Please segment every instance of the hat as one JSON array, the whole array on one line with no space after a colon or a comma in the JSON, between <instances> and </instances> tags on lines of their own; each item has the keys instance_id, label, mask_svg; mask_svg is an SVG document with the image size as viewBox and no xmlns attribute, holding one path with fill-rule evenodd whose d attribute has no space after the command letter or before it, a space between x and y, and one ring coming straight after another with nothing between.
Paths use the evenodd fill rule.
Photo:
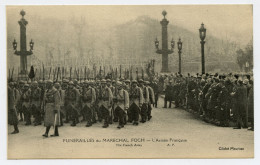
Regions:
<instances>
[{"instance_id":1,"label":"hat","mask_svg":"<svg viewBox=\"0 0 260 165\"><path fill-rule=\"evenodd\" d=\"M89 82L90 81L86 80L82 83L85 84L89 84Z\"/></svg>"},{"instance_id":2,"label":"hat","mask_svg":"<svg viewBox=\"0 0 260 165\"><path fill-rule=\"evenodd\" d=\"M69 83L69 80L67 79L63 79L63 83Z\"/></svg>"},{"instance_id":3,"label":"hat","mask_svg":"<svg viewBox=\"0 0 260 165\"><path fill-rule=\"evenodd\" d=\"M136 80L132 80L132 83L137 83L137 81Z\"/></svg>"},{"instance_id":4,"label":"hat","mask_svg":"<svg viewBox=\"0 0 260 165\"><path fill-rule=\"evenodd\" d=\"M32 83L33 85L37 85L39 83L37 81L33 81Z\"/></svg>"},{"instance_id":5,"label":"hat","mask_svg":"<svg viewBox=\"0 0 260 165\"><path fill-rule=\"evenodd\" d=\"M249 82L248 78L247 80L246 78L243 82L243 84L247 85Z\"/></svg>"},{"instance_id":6,"label":"hat","mask_svg":"<svg viewBox=\"0 0 260 165\"><path fill-rule=\"evenodd\" d=\"M130 83L130 80L128 79L124 81L126 82L124 83Z\"/></svg>"},{"instance_id":7,"label":"hat","mask_svg":"<svg viewBox=\"0 0 260 165\"><path fill-rule=\"evenodd\" d=\"M106 82L111 82L111 80L109 79L107 79Z\"/></svg>"},{"instance_id":8,"label":"hat","mask_svg":"<svg viewBox=\"0 0 260 165\"><path fill-rule=\"evenodd\" d=\"M144 82L143 79L139 79L138 82L140 83Z\"/></svg>"}]
</instances>

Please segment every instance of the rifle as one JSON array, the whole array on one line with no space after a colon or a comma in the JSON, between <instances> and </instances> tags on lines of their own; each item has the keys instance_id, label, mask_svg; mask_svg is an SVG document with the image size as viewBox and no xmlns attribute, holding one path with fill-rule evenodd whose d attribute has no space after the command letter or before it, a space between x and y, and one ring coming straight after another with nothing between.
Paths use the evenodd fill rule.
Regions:
<instances>
[{"instance_id":1,"label":"rifle","mask_svg":"<svg viewBox=\"0 0 260 165\"><path fill-rule=\"evenodd\" d=\"M138 68L135 69L137 69L136 72L136 79L138 82Z\"/></svg>"},{"instance_id":2,"label":"rifle","mask_svg":"<svg viewBox=\"0 0 260 165\"><path fill-rule=\"evenodd\" d=\"M52 67L50 67L49 76L48 80L49 78L50 80L51 70L52 72Z\"/></svg>"},{"instance_id":3,"label":"rifle","mask_svg":"<svg viewBox=\"0 0 260 165\"><path fill-rule=\"evenodd\" d=\"M44 63L43 66L43 82L45 79L45 72Z\"/></svg>"},{"instance_id":4,"label":"rifle","mask_svg":"<svg viewBox=\"0 0 260 165\"><path fill-rule=\"evenodd\" d=\"M142 78L144 81L144 71L142 67Z\"/></svg>"},{"instance_id":5,"label":"rifle","mask_svg":"<svg viewBox=\"0 0 260 165\"><path fill-rule=\"evenodd\" d=\"M70 67L70 80L71 82L71 77L72 67Z\"/></svg>"},{"instance_id":6,"label":"rifle","mask_svg":"<svg viewBox=\"0 0 260 165\"><path fill-rule=\"evenodd\" d=\"M56 81L57 83L58 79L60 70L60 67L58 67L57 75L55 76L57 76Z\"/></svg>"},{"instance_id":7,"label":"rifle","mask_svg":"<svg viewBox=\"0 0 260 165\"><path fill-rule=\"evenodd\" d=\"M120 66L120 80L121 78L121 64Z\"/></svg>"}]
</instances>

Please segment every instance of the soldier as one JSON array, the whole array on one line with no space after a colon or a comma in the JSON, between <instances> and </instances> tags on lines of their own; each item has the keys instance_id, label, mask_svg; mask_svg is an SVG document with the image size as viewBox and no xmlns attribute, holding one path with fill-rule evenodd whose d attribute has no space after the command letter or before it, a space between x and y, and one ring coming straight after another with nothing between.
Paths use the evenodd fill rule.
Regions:
<instances>
[{"instance_id":1,"label":"soldier","mask_svg":"<svg viewBox=\"0 0 260 165\"><path fill-rule=\"evenodd\" d=\"M111 80L109 79L106 80L107 84L107 87L110 88L113 95L114 98L115 96L115 86L111 85ZM118 122L118 117L116 113L115 114L115 110L114 103L112 103L112 108L113 116L112 117L114 122ZM114 83L113 83L114 85L116 84Z\"/></svg>"},{"instance_id":2,"label":"soldier","mask_svg":"<svg viewBox=\"0 0 260 165\"><path fill-rule=\"evenodd\" d=\"M30 97L31 105L31 111L35 118L34 125L34 126L41 125L41 110L40 105L41 107L40 103L41 99L41 90L38 86L38 82L37 81L33 81L31 87L31 99Z\"/></svg>"},{"instance_id":3,"label":"soldier","mask_svg":"<svg viewBox=\"0 0 260 165\"><path fill-rule=\"evenodd\" d=\"M17 110L20 116L20 120L18 121L24 121L23 114L24 114L22 105L22 101L21 96L23 92L23 88L25 83L22 79L20 82L19 80L19 84L17 89L18 91L19 99L16 101L18 101L17 104Z\"/></svg>"},{"instance_id":4,"label":"soldier","mask_svg":"<svg viewBox=\"0 0 260 165\"><path fill-rule=\"evenodd\" d=\"M10 82L8 88L8 122L9 124L14 126L14 131L10 134L15 134L19 133L18 125L18 121L16 107L15 107L16 105L18 100L17 99L19 98L16 98L14 84L13 82Z\"/></svg>"},{"instance_id":5,"label":"soldier","mask_svg":"<svg viewBox=\"0 0 260 165\"><path fill-rule=\"evenodd\" d=\"M111 110L112 106L113 96L111 89L106 85L106 80L103 79L101 82L101 86L99 90L99 108L102 113L102 117L104 118L104 123L103 128L105 128L109 127L109 125L111 117Z\"/></svg>"},{"instance_id":6,"label":"soldier","mask_svg":"<svg viewBox=\"0 0 260 165\"><path fill-rule=\"evenodd\" d=\"M132 88L130 90L129 97L130 101L130 105L129 110L130 114L128 115L129 119L128 117L128 122L132 123L132 121L134 121L133 124L137 126L138 124L140 109L142 107L143 101L143 95L142 90L137 86L137 82L138 81L134 80L132 82Z\"/></svg>"},{"instance_id":7,"label":"soldier","mask_svg":"<svg viewBox=\"0 0 260 165\"><path fill-rule=\"evenodd\" d=\"M119 119L119 124L117 128L119 128L117 129L123 128L126 123L126 114L128 110L129 106L129 96L127 91L123 89L123 84L121 82L117 82L117 88L115 102L115 114L116 112Z\"/></svg>"},{"instance_id":8,"label":"soldier","mask_svg":"<svg viewBox=\"0 0 260 165\"><path fill-rule=\"evenodd\" d=\"M147 119L148 104L150 100L149 99L149 92L148 88L144 85L144 81L141 79L139 81L139 86L142 91L143 95L143 103L141 109L141 121L139 122L145 123Z\"/></svg>"},{"instance_id":9,"label":"soldier","mask_svg":"<svg viewBox=\"0 0 260 165\"><path fill-rule=\"evenodd\" d=\"M65 93L68 87L69 80L65 79L63 79L61 87L59 86L58 85L59 90L58 88L60 95L61 99L60 108L61 122L61 126L63 126L63 119L64 119L66 115L65 100Z\"/></svg>"},{"instance_id":10,"label":"soldier","mask_svg":"<svg viewBox=\"0 0 260 165\"><path fill-rule=\"evenodd\" d=\"M47 137L51 126L54 126L54 134L50 136L59 136L58 127L60 124L60 95L57 89L55 87L54 89L53 82L50 80L48 80L47 83L47 89L45 92L44 96L45 108L44 125L46 128L46 132L41 136Z\"/></svg>"},{"instance_id":11,"label":"soldier","mask_svg":"<svg viewBox=\"0 0 260 165\"><path fill-rule=\"evenodd\" d=\"M164 103L164 107L162 108L167 108L167 103L169 100L169 108L171 108L172 97L173 91L172 81L171 79L168 83L168 85L166 85L165 94Z\"/></svg>"},{"instance_id":12,"label":"soldier","mask_svg":"<svg viewBox=\"0 0 260 165\"><path fill-rule=\"evenodd\" d=\"M79 123L78 115L79 113L78 105L79 101L79 91L74 87L74 83L71 81L70 80L68 90L65 91L65 100L66 110L66 114L68 115L70 114L72 118L73 124L72 122L71 126L76 126L77 123ZM66 118L67 120L67 115Z\"/></svg>"},{"instance_id":13,"label":"soldier","mask_svg":"<svg viewBox=\"0 0 260 165\"><path fill-rule=\"evenodd\" d=\"M124 88L129 94L130 88L130 80L126 79L128 80L125 80L125 88Z\"/></svg>"},{"instance_id":14,"label":"soldier","mask_svg":"<svg viewBox=\"0 0 260 165\"><path fill-rule=\"evenodd\" d=\"M87 121L87 123L86 127L88 127L92 126L92 122L94 111L93 112L94 105L96 98L95 89L91 87L88 81L86 80L84 83L83 91L81 95L82 103L83 103L82 108L83 106L82 112L83 110L83 115L84 115Z\"/></svg>"},{"instance_id":15,"label":"soldier","mask_svg":"<svg viewBox=\"0 0 260 165\"><path fill-rule=\"evenodd\" d=\"M152 119L151 112L152 108L151 103L152 105L155 101L154 91L153 90L150 86L150 82L149 81L145 81L145 85L148 89L149 95L148 107L147 112L147 120L150 121L151 117Z\"/></svg>"},{"instance_id":16,"label":"soldier","mask_svg":"<svg viewBox=\"0 0 260 165\"><path fill-rule=\"evenodd\" d=\"M22 105L22 109L24 110L22 110L24 114L24 116L26 123L25 125L31 125L31 115L30 106L31 90L29 89L29 85L27 84L25 84L23 90L21 97Z\"/></svg>"},{"instance_id":17,"label":"soldier","mask_svg":"<svg viewBox=\"0 0 260 165\"><path fill-rule=\"evenodd\" d=\"M95 89L96 99L94 105L94 113L93 119L96 115L95 114L97 114L98 120L100 122L102 122L102 114L99 108L99 92L100 86L98 85L98 81L95 85L95 82L91 82L90 84L93 89Z\"/></svg>"},{"instance_id":18,"label":"soldier","mask_svg":"<svg viewBox=\"0 0 260 165\"><path fill-rule=\"evenodd\" d=\"M158 80L155 80L153 81L151 86L154 92L155 100L153 104L153 107L157 108L157 106L159 95L159 89Z\"/></svg>"},{"instance_id":19,"label":"soldier","mask_svg":"<svg viewBox=\"0 0 260 165\"><path fill-rule=\"evenodd\" d=\"M254 131L254 92L253 85L253 81L249 81L251 86L249 91L248 98L248 119L251 123L251 128L247 129L253 131Z\"/></svg>"},{"instance_id":20,"label":"soldier","mask_svg":"<svg viewBox=\"0 0 260 165\"><path fill-rule=\"evenodd\" d=\"M246 86L243 85L243 82L240 78L238 81L238 84L236 88L236 92L235 90L231 95L232 96L235 98L236 106L235 113L236 111L236 122L237 126L233 128L235 129L241 129L241 127L246 128L248 127L246 114L247 108L247 90Z\"/></svg>"}]
</instances>

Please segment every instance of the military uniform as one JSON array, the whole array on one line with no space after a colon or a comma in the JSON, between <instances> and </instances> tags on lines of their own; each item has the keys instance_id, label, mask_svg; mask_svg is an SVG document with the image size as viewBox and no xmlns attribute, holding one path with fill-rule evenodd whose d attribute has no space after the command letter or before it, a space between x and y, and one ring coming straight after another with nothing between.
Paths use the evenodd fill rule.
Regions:
<instances>
[{"instance_id":1,"label":"military uniform","mask_svg":"<svg viewBox=\"0 0 260 165\"><path fill-rule=\"evenodd\" d=\"M70 114L71 115L73 123L72 122L71 126L76 126L76 125L79 121L78 116L80 112L80 109L78 108L79 100L79 92L74 86L73 88L74 83L73 82L69 82L70 87L65 91L65 98L66 114L67 115L66 118L69 119L67 118Z\"/></svg>"},{"instance_id":2,"label":"military uniform","mask_svg":"<svg viewBox=\"0 0 260 165\"><path fill-rule=\"evenodd\" d=\"M148 104L150 100L149 97L149 91L147 87L142 83L144 83L143 80L139 80L139 84L141 84L140 87L142 91L143 95L143 103L141 107L141 113L140 111L141 117L141 122L144 123L146 122L147 118Z\"/></svg>"},{"instance_id":3,"label":"military uniform","mask_svg":"<svg viewBox=\"0 0 260 165\"><path fill-rule=\"evenodd\" d=\"M16 89L12 87L9 87L13 85L12 84L9 86L8 87L8 122L10 125L14 125L14 131L11 133L14 134L19 133L18 124L18 118L17 118L18 116L16 108L17 99L15 95L15 91Z\"/></svg>"},{"instance_id":4,"label":"military uniform","mask_svg":"<svg viewBox=\"0 0 260 165\"><path fill-rule=\"evenodd\" d=\"M140 109L142 107L143 101L143 95L142 90L135 84L137 84L137 81L135 80L133 80L132 83L132 89L131 87L129 95L130 103L128 118L128 122L130 122L134 121L133 125L138 125L138 124ZM137 86L133 86L133 85L134 84Z\"/></svg>"},{"instance_id":5,"label":"military uniform","mask_svg":"<svg viewBox=\"0 0 260 165\"><path fill-rule=\"evenodd\" d=\"M45 92L44 97L45 107L44 126L46 127L46 131L44 135L43 133L43 136L48 137L48 134L51 126L54 126L55 130L54 129L54 134L51 136L59 136L58 127L60 124L60 104L61 98L60 100L60 95L57 89L53 87L52 82L50 79L47 83L49 87L48 88Z\"/></svg>"},{"instance_id":6,"label":"military uniform","mask_svg":"<svg viewBox=\"0 0 260 165\"><path fill-rule=\"evenodd\" d=\"M113 99L113 95L111 89L105 85L104 87L104 84L106 84L106 80L102 80L101 83L102 83L100 88L99 91L99 108L102 113L102 117L103 117L105 121L104 122L103 128L107 128L109 125L111 117L112 103Z\"/></svg>"},{"instance_id":7,"label":"military uniform","mask_svg":"<svg viewBox=\"0 0 260 165\"><path fill-rule=\"evenodd\" d=\"M92 126L92 123L94 111L93 111L95 100L96 102L96 98L95 89L88 85L89 82L85 81L84 83L85 85L83 89L83 91L81 97L82 102L83 106L82 104L83 109L82 107L83 114L85 117L87 121L87 123L86 127L88 127Z\"/></svg>"},{"instance_id":8,"label":"military uniform","mask_svg":"<svg viewBox=\"0 0 260 165\"><path fill-rule=\"evenodd\" d=\"M123 127L126 123L126 114L129 107L129 95L127 91L122 88L123 84L119 82L117 82L118 87L119 86L115 96L115 102L114 109L115 107L115 112L117 115L119 119L119 124L117 128L119 128L119 129Z\"/></svg>"},{"instance_id":9,"label":"military uniform","mask_svg":"<svg viewBox=\"0 0 260 165\"><path fill-rule=\"evenodd\" d=\"M35 118L34 124L35 126L40 125L41 125L41 110L40 106L41 100L41 90L38 86L38 84L36 81L32 83L31 94L31 111Z\"/></svg>"},{"instance_id":10,"label":"military uniform","mask_svg":"<svg viewBox=\"0 0 260 165\"><path fill-rule=\"evenodd\" d=\"M29 89L29 85L27 84L24 85L25 88L22 93L21 98L22 106L22 110L24 114L24 116L26 123L25 125L31 125L31 115L30 104L31 94L31 90Z\"/></svg>"},{"instance_id":11,"label":"military uniform","mask_svg":"<svg viewBox=\"0 0 260 165\"><path fill-rule=\"evenodd\" d=\"M147 112L147 120L149 121L152 117L151 113L152 109L151 103L152 104L154 104L155 100L154 90L152 89L153 88L148 85L151 84L147 81L145 82L146 84L148 89L149 95L148 109Z\"/></svg>"}]
</instances>

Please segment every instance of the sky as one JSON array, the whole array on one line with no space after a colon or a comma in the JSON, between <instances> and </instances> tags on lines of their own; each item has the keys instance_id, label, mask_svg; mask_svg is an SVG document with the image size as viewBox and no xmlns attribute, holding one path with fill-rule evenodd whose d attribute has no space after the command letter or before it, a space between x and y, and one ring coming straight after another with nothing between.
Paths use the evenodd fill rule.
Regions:
<instances>
[{"instance_id":1,"label":"sky","mask_svg":"<svg viewBox=\"0 0 260 165\"><path fill-rule=\"evenodd\" d=\"M30 16L36 15L45 18L53 17L64 20L71 18L72 16L79 17L84 16L88 24L91 24L100 28L106 28L133 20L140 16L145 15L158 20L158 21L162 19L162 11L166 10L168 14L166 17L171 24L182 27L190 31L197 33L201 23L204 22L208 34L223 39L227 38L241 44L246 44L252 39L253 33L253 5L165 5L162 6L158 5L124 5L126 6L118 5L107 5L97 6L93 5L83 6L61 6L7 6L6 10L7 12L7 20L18 20L22 17L18 14L22 8L26 11L25 19L30 20Z\"/></svg>"}]
</instances>

